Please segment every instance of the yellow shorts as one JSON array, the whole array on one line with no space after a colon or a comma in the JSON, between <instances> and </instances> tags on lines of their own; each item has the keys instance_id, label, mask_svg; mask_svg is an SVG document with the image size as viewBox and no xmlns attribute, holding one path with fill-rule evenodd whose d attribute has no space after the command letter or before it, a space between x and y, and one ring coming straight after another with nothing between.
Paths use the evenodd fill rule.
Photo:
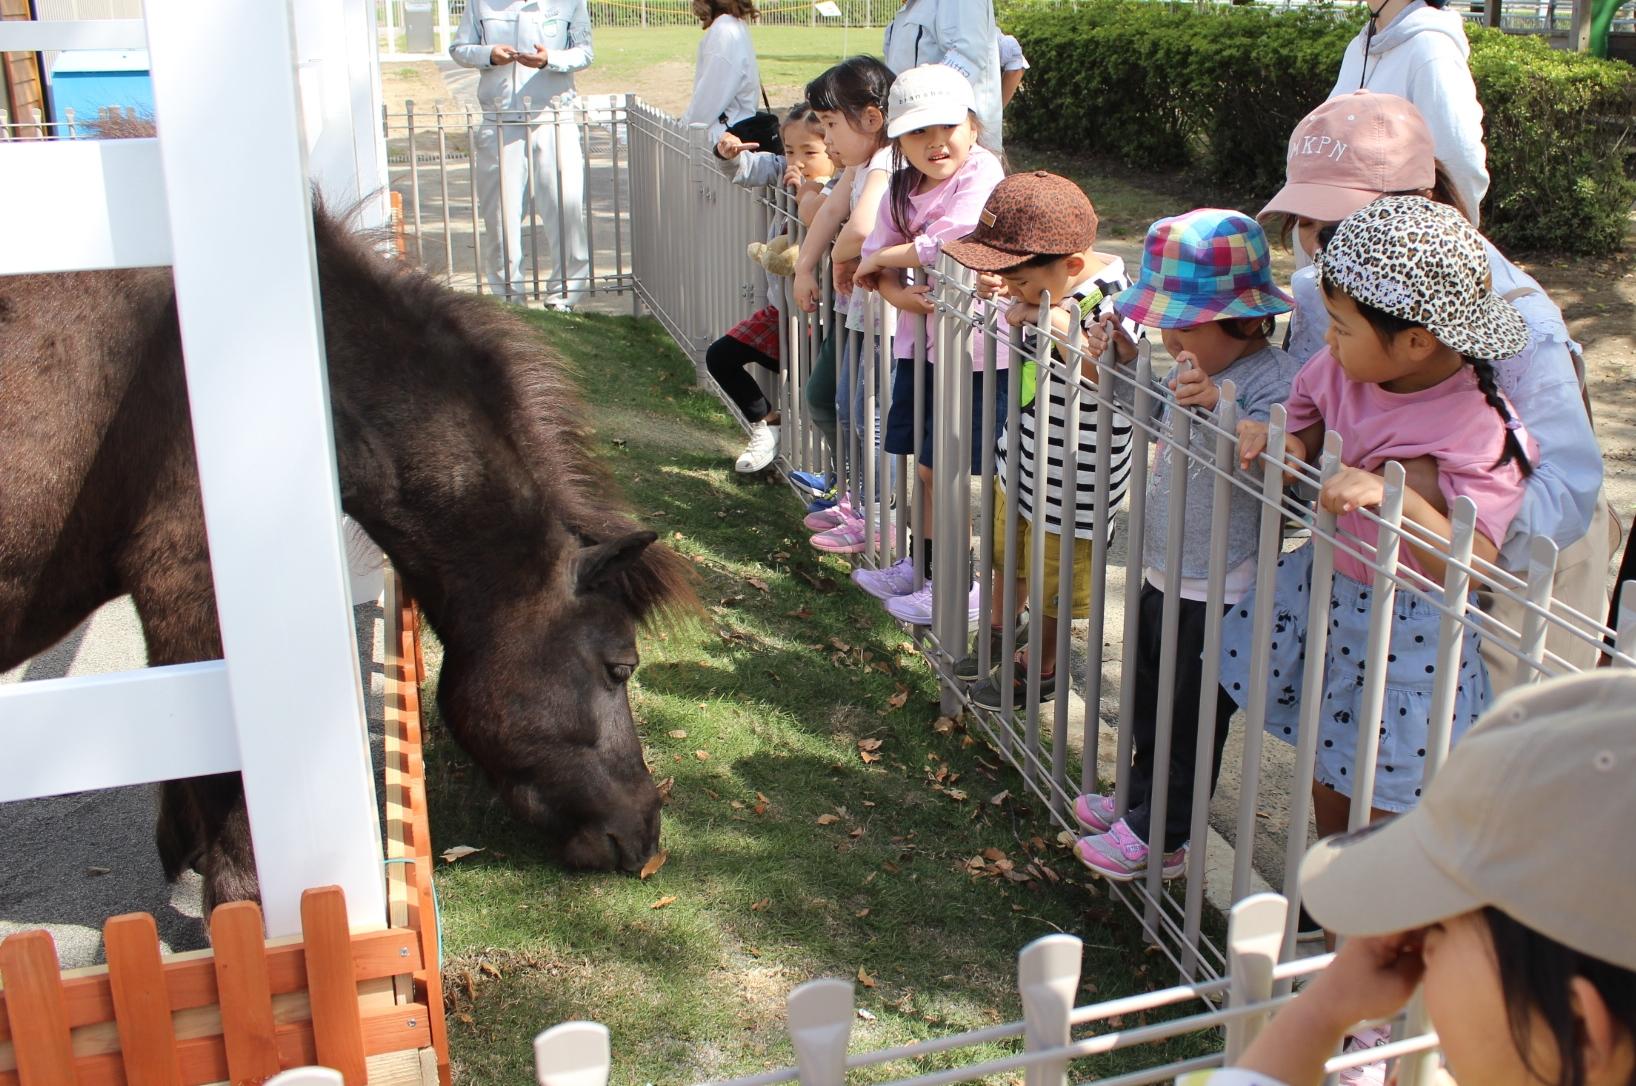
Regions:
<instances>
[{"instance_id":1,"label":"yellow shorts","mask_svg":"<svg viewBox=\"0 0 1636 1086\"><path fill-rule=\"evenodd\" d=\"M1090 580L1092 557L1092 540L1075 538L1072 550L1073 585L1072 590L1072 612L1075 617L1088 617L1090 604ZM1043 578L1044 612L1049 617L1057 617L1061 578L1060 562L1061 534L1046 530ZM1000 591L1003 584L1005 556L1005 519L1007 515L1007 502L1002 488L997 481L994 486L994 510L992 544L993 567L996 572L995 591ZM1033 551L1031 525L1026 517L1019 516L1017 528L1017 577L1025 582L1028 578Z\"/></svg>"}]
</instances>

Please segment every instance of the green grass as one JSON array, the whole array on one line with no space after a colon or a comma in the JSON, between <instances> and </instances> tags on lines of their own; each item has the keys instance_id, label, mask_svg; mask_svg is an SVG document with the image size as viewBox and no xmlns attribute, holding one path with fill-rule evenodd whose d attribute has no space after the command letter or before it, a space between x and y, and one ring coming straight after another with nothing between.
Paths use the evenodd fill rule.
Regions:
<instances>
[{"instance_id":1,"label":"green grass","mask_svg":"<svg viewBox=\"0 0 1636 1086\"><path fill-rule=\"evenodd\" d=\"M782 1022L786 992L811 977L868 975L875 987L858 986L858 1005L874 1017L854 1023L854 1052L1015 1019L1015 952L1033 937L1064 929L1087 941L1081 1002L1171 983L1169 965L1141 945L1133 920L1085 876L993 751L937 718L935 685L906 636L846 580L847 565L808 548L789 489L731 471L740 438L715 398L692 387L692 370L654 322L621 318L530 314L561 352L582 366L599 444L640 517L696 565L705 614L695 625L646 634L631 694L651 767L670 790L662 834L669 861L653 878L565 873L551 866L430 714L428 746L434 851L462 843L485 850L439 869L453 1058L459 1083L527 1082L532 1034L563 1019L594 1018L612 1029L615 1083L681 1082L755 1072L792 1061ZM986 848L1039 871L1021 883L967 869ZM1104 1074L1131 1064L1128 1058L1087 1063L1076 1075ZM858 743L880 741L868 763ZM1202 1040L1168 1055L1197 1054Z\"/></svg>"},{"instance_id":2,"label":"green grass","mask_svg":"<svg viewBox=\"0 0 1636 1086\"><path fill-rule=\"evenodd\" d=\"M877 28L857 28L753 26L752 35L762 79L769 87L801 86L850 52L880 52L882 31ZM687 27L599 27L595 29L596 70L603 79L639 80L659 64L670 61L682 62L691 70L702 31L697 26Z\"/></svg>"}]
</instances>

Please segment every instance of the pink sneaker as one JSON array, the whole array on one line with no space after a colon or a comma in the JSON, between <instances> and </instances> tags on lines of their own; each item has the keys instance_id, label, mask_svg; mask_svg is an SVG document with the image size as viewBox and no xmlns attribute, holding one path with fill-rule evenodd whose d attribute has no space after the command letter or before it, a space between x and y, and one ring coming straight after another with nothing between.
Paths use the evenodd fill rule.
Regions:
<instances>
[{"instance_id":1,"label":"pink sneaker","mask_svg":"<svg viewBox=\"0 0 1636 1086\"><path fill-rule=\"evenodd\" d=\"M1091 793L1079 795L1074 802L1073 809L1074 815L1081 826L1096 833L1105 833L1110 831L1116 819L1116 805L1113 797Z\"/></svg>"},{"instance_id":2,"label":"pink sneaker","mask_svg":"<svg viewBox=\"0 0 1636 1086\"><path fill-rule=\"evenodd\" d=\"M843 521L836 526L813 536L810 541L812 546L821 551L842 554L859 553L866 549L866 540L868 536L867 525L862 517L848 511Z\"/></svg>"},{"instance_id":3,"label":"pink sneaker","mask_svg":"<svg viewBox=\"0 0 1636 1086\"><path fill-rule=\"evenodd\" d=\"M1107 833L1084 837L1076 842L1075 851L1080 861L1094 872L1114 881L1130 881L1145 875L1149 852L1147 845L1130 829L1123 818L1115 822ZM1162 864L1162 879L1170 880L1181 876L1185 871L1188 845L1165 854Z\"/></svg>"},{"instance_id":4,"label":"pink sneaker","mask_svg":"<svg viewBox=\"0 0 1636 1086\"><path fill-rule=\"evenodd\" d=\"M803 522L805 529L814 532L823 532L841 525L847 517L852 515L849 501L843 498L838 504L807 515Z\"/></svg>"},{"instance_id":5,"label":"pink sneaker","mask_svg":"<svg viewBox=\"0 0 1636 1086\"><path fill-rule=\"evenodd\" d=\"M915 568L911 558L905 557L885 569L855 568L851 574L851 579L873 597L884 600L909 595L915 591Z\"/></svg>"}]
</instances>

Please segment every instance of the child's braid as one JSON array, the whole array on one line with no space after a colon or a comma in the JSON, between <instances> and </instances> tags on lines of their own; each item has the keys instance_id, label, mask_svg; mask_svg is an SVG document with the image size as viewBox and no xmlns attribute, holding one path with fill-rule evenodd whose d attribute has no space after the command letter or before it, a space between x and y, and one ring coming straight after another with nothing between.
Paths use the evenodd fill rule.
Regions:
<instances>
[{"instance_id":1,"label":"child's braid","mask_svg":"<svg viewBox=\"0 0 1636 1086\"><path fill-rule=\"evenodd\" d=\"M1489 405L1494 408L1506 425L1504 436L1504 450L1493 466L1497 468L1511 461L1516 461L1524 479L1532 475L1534 469L1518 436L1511 410L1499 390L1495 368L1491 361L1467 357L1467 361L1473 367L1479 387Z\"/></svg>"}]
</instances>

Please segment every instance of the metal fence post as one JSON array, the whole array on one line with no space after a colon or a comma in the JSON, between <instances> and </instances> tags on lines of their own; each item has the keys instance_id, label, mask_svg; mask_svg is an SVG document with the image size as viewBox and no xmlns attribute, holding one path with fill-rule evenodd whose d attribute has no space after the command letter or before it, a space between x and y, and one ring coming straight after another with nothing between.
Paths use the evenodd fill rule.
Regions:
<instances>
[{"instance_id":1,"label":"metal fence post","mask_svg":"<svg viewBox=\"0 0 1636 1086\"><path fill-rule=\"evenodd\" d=\"M808 982L791 991L787 1001L787 1014L791 1039L795 1051L801 1086L844 1086L846 1075L846 1059L854 1013L854 989L851 983L833 977Z\"/></svg>"},{"instance_id":2,"label":"metal fence post","mask_svg":"<svg viewBox=\"0 0 1636 1086\"><path fill-rule=\"evenodd\" d=\"M1080 938L1065 934L1053 934L1034 940L1020 952L1018 960L1018 982L1024 1016L1024 1049L1031 1053L1064 1047L1069 1043L1072 1011L1080 977L1083 948ZM1025 1071L1025 1086L1064 1086L1067 1080L1068 1059L1064 1058L1030 1066Z\"/></svg>"}]
</instances>

